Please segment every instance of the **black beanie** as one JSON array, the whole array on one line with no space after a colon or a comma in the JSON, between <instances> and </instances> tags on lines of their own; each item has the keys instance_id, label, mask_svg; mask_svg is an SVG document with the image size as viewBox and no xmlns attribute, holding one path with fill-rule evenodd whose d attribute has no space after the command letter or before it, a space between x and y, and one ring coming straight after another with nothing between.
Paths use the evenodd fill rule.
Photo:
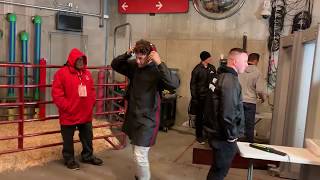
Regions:
<instances>
[{"instance_id":1,"label":"black beanie","mask_svg":"<svg viewBox=\"0 0 320 180\"><path fill-rule=\"evenodd\" d=\"M201 61L205 61L207 59L211 57L210 53L206 51L202 51L200 54L200 57Z\"/></svg>"}]
</instances>

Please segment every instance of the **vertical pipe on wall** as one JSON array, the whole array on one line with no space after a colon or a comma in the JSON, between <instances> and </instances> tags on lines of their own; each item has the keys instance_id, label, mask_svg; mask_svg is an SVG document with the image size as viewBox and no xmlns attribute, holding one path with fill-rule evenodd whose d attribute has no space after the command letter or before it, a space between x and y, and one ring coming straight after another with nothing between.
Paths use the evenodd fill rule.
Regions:
<instances>
[{"instance_id":1,"label":"vertical pipe on wall","mask_svg":"<svg viewBox=\"0 0 320 180\"><path fill-rule=\"evenodd\" d=\"M16 14L12 13L8 13L7 15L7 19L10 25L9 32L9 63L14 63L15 61L15 51L16 41L15 37L16 33ZM10 85L14 85L15 83L15 68L13 67L9 67L8 70L8 76L9 74L8 80L8 84ZM8 91L8 96L10 97L14 96L14 88L9 88Z\"/></svg>"},{"instance_id":2,"label":"vertical pipe on wall","mask_svg":"<svg viewBox=\"0 0 320 180\"><path fill-rule=\"evenodd\" d=\"M41 53L41 25L42 21L41 16L36 15L36 16L33 17L32 20L34 24L35 31L34 48L34 64L39 65ZM35 67L33 76L35 84L39 84L39 68L36 68ZM35 88L35 91L34 96L35 100L39 100L39 88Z\"/></svg>"},{"instance_id":3,"label":"vertical pipe on wall","mask_svg":"<svg viewBox=\"0 0 320 180\"><path fill-rule=\"evenodd\" d=\"M105 3L108 3L104 1L106 0L100 0L100 13L99 22L99 26L100 28L104 27L104 13L105 9L104 11L105 5Z\"/></svg>"},{"instance_id":4,"label":"vertical pipe on wall","mask_svg":"<svg viewBox=\"0 0 320 180\"><path fill-rule=\"evenodd\" d=\"M243 49L246 50L247 50L247 33L245 32L243 36Z\"/></svg>"},{"instance_id":5,"label":"vertical pipe on wall","mask_svg":"<svg viewBox=\"0 0 320 180\"><path fill-rule=\"evenodd\" d=\"M27 32L24 31L20 33L21 47L22 47L21 50L22 54L21 52L22 62L23 64L27 64L28 62L28 44L29 36ZM28 71L26 67L24 70L24 83L26 86L28 79ZM27 88L24 88L24 92L26 96L27 93Z\"/></svg>"}]
</instances>

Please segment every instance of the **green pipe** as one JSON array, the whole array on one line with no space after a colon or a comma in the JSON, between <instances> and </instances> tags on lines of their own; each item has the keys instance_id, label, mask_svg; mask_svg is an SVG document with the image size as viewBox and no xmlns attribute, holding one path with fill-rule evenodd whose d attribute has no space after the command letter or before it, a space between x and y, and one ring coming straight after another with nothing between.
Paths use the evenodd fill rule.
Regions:
<instances>
[{"instance_id":1,"label":"green pipe","mask_svg":"<svg viewBox=\"0 0 320 180\"><path fill-rule=\"evenodd\" d=\"M41 26L42 20L41 16L35 15L32 20L34 24L35 32L34 47L34 64L39 65L40 60L41 56ZM39 68L35 68L34 71L34 80L35 84L39 84ZM39 88L35 88L35 92L34 96L35 100L39 100Z\"/></svg>"},{"instance_id":2,"label":"green pipe","mask_svg":"<svg viewBox=\"0 0 320 180\"><path fill-rule=\"evenodd\" d=\"M8 13L7 15L7 19L10 25L9 30L9 63L14 63L16 56L15 58L16 38L15 40L16 32L16 18L17 20L16 14L12 13ZM9 74L8 80L8 84L10 85L14 85L15 83L15 68L13 67L9 67L8 70L8 76ZM9 88L8 91L8 96L11 97L15 95L14 90L14 88Z\"/></svg>"},{"instance_id":3,"label":"green pipe","mask_svg":"<svg viewBox=\"0 0 320 180\"><path fill-rule=\"evenodd\" d=\"M24 31L20 33L20 37L22 49L21 47L22 54L21 56L22 58L22 62L23 64L27 64L28 62L28 46L29 34L26 32ZM26 68L24 68L24 84L27 85L28 83L28 69ZM27 95L28 91L27 90L29 89L25 88L24 91L25 91L25 95Z\"/></svg>"}]
</instances>

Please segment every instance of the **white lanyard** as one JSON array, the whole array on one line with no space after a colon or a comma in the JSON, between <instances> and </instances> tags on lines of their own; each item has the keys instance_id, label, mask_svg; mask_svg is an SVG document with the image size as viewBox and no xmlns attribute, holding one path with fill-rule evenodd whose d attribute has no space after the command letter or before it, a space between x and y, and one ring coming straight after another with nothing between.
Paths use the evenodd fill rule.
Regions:
<instances>
[{"instance_id":1,"label":"white lanyard","mask_svg":"<svg viewBox=\"0 0 320 180\"><path fill-rule=\"evenodd\" d=\"M83 74L78 75L78 77L80 81L80 85L78 87L78 91L79 97L87 97L87 92L86 85L84 85L82 84L82 80L81 76Z\"/></svg>"}]
</instances>

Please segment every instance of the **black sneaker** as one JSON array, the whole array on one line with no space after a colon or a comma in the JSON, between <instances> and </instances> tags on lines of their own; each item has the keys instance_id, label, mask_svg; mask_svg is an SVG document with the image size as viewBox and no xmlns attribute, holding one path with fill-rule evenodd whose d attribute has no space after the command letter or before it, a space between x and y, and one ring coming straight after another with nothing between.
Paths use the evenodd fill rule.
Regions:
<instances>
[{"instance_id":1,"label":"black sneaker","mask_svg":"<svg viewBox=\"0 0 320 180\"><path fill-rule=\"evenodd\" d=\"M205 145L206 143L205 139L203 138L197 138L196 141L201 145Z\"/></svg>"},{"instance_id":2,"label":"black sneaker","mask_svg":"<svg viewBox=\"0 0 320 180\"><path fill-rule=\"evenodd\" d=\"M80 169L80 165L74 160L70 160L66 162L65 161L65 165L67 166L67 168L74 170L79 170Z\"/></svg>"},{"instance_id":3,"label":"black sneaker","mask_svg":"<svg viewBox=\"0 0 320 180\"><path fill-rule=\"evenodd\" d=\"M93 156L89 159L81 159L81 162L89 164L101 166L103 163L104 162L100 159L94 156Z\"/></svg>"}]
</instances>

